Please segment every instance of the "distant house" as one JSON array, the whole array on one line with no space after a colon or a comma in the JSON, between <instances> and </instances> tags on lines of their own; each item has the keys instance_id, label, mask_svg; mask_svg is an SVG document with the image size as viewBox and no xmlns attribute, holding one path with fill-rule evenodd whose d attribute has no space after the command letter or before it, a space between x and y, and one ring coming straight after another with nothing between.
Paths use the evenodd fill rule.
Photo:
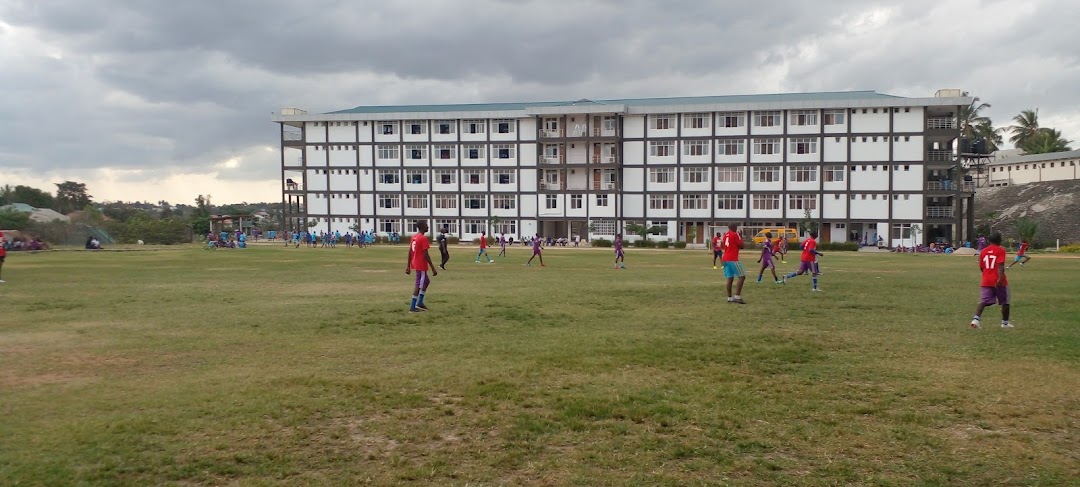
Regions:
<instances>
[{"instance_id":1,"label":"distant house","mask_svg":"<svg viewBox=\"0 0 1080 487\"><path fill-rule=\"evenodd\" d=\"M1015 155L994 159L989 165L989 186L1004 186L1049 181L1072 180L1080 179L1080 173L1077 166L1080 165L1080 150L1026 155Z\"/></svg>"},{"instance_id":2,"label":"distant house","mask_svg":"<svg viewBox=\"0 0 1080 487\"><path fill-rule=\"evenodd\" d=\"M71 220L69 217L62 214L51 209L43 208L36 208L23 203L15 203L7 205L0 206L0 211L8 210L12 210L30 214L31 220L38 222L50 222L56 220L67 222Z\"/></svg>"}]
</instances>

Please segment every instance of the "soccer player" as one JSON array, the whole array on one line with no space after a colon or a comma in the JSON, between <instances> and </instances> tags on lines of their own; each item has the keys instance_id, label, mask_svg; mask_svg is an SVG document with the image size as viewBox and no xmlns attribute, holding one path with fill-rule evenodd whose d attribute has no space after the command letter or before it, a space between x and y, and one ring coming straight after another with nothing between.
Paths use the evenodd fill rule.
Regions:
<instances>
[{"instance_id":1,"label":"soccer player","mask_svg":"<svg viewBox=\"0 0 1080 487\"><path fill-rule=\"evenodd\" d=\"M4 237L3 232L0 232L0 272L2 272L2 268L6 257L6 241ZM5 283L5 281L0 278L0 283Z\"/></svg>"},{"instance_id":2,"label":"soccer player","mask_svg":"<svg viewBox=\"0 0 1080 487\"><path fill-rule=\"evenodd\" d=\"M440 233L437 237L438 248L441 256L441 262L439 266L441 269L445 270L445 265L448 261L450 257L448 250L448 238L446 234L448 233L448 227L444 226L440 231Z\"/></svg>"},{"instance_id":3,"label":"soccer player","mask_svg":"<svg viewBox=\"0 0 1080 487\"><path fill-rule=\"evenodd\" d=\"M615 256L615 263L614 267L616 270L620 268L625 269L625 261L623 247L623 242L621 232L620 234L616 234L614 242Z\"/></svg>"},{"instance_id":4,"label":"soccer player","mask_svg":"<svg viewBox=\"0 0 1080 487\"><path fill-rule=\"evenodd\" d=\"M737 232L737 224L729 224L729 231L724 234L721 241L722 247L722 264L726 281L726 287L729 303L746 304L741 297L741 292L745 279L745 273L739 259L739 251L743 244L741 237ZM736 278L738 279L734 294L732 292L733 284Z\"/></svg>"},{"instance_id":5,"label":"soccer player","mask_svg":"<svg viewBox=\"0 0 1080 487\"><path fill-rule=\"evenodd\" d=\"M506 233L501 233L499 239L501 249L499 255L497 256L504 257L506 256L507 240L505 234Z\"/></svg>"},{"instance_id":6,"label":"soccer player","mask_svg":"<svg viewBox=\"0 0 1080 487\"><path fill-rule=\"evenodd\" d=\"M421 220L416 223L417 232L412 236L407 260L406 275L415 269L416 273L415 284L409 313L429 311L423 301L427 289L430 283L428 272L429 268L432 276L437 276L437 271L435 270L428 251L430 245L426 236L428 225L426 221Z\"/></svg>"},{"instance_id":7,"label":"soccer player","mask_svg":"<svg viewBox=\"0 0 1080 487\"><path fill-rule=\"evenodd\" d=\"M539 257L539 260L541 267L546 267L543 261L542 254L542 240L539 234L536 234L532 242L533 249L533 253L526 265L531 266L532 259Z\"/></svg>"},{"instance_id":8,"label":"soccer player","mask_svg":"<svg viewBox=\"0 0 1080 487\"><path fill-rule=\"evenodd\" d=\"M777 276L772 258L774 245L771 241L771 232L766 232L765 236L766 238L762 246L762 253L757 262L762 263L757 280L758 284L762 281L763 275L766 268L770 269L773 277L776 284L781 284L782 282Z\"/></svg>"},{"instance_id":9,"label":"soccer player","mask_svg":"<svg viewBox=\"0 0 1080 487\"><path fill-rule=\"evenodd\" d=\"M1013 263L1008 266L1008 270L1018 263L1023 267L1026 262L1031 259L1026 254L1029 245L1027 241L1023 240L1019 246L1018 250Z\"/></svg>"},{"instance_id":10,"label":"soccer player","mask_svg":"<svg viewBox=\"0 0 1080 487\"><path fill-rule=\"evenodd\" d=\"M992 233L989 238L989 244L979 253L979 266L982 273L980 299L970 325L974 329L981 328L981 314L986 307L995 304L1000 304L1002 316L1001 327L1008 330L1014 327L1009 323L1010 305L1010 295L1005 271L1006 251L1001 246L1001 233Z\"/></svg>"},{"instance_id":11,"label":"soccer player","mask_svg":"<svg viewBox=\"0 0 1080 487\"><path fill-rule=\"evenodd\" d=\"M722 256L722 245L721 232L716 232L715 236L712 238L712 242L714 254L713 261L713 269L716 270L717 269L716 260Z\"/></svg>"},{"instance_id":12,"label":"soccer player","mask_svg":"<svg viewBox=\"0 0 1080 487\"><path fill-rule=\"evenodd\" d=\"M486 232L481 232L479 252L476 257L475 263L481 263L480 259L481 255L487 258L487 263L495 263L490 257L486 249L487 247Z\"/></svg>"},{"instance_id":13,"label":"soccer player","mask_svg":"<svg viewBox=\"0 0 1080 487\"><path fill-rule=\"evenodd\" d=\"M776 252L780 254L781 262L785 264L787 263L785 259L786 258L788 241L787 242L786 231L778 240L775 248Z\"/></svg>"},{"instance_id":14,"label":"soccer player","mask_svg":"<svg viewBox=\"0 0 1080 487\"><path fill-rule=\"evenodd\" d=\"M817 256L825 255L816 250L816 245L817 231L808 232L810 236L802 245L802 253L800 261L800 267L797 272L793 272L785 276L782 282L786 283L787 280L806 273L811 273L813 285L812 291L817 292L821 291L818 287L818 275L820 274L816 260Z\"/></svg>"}]
</instances>

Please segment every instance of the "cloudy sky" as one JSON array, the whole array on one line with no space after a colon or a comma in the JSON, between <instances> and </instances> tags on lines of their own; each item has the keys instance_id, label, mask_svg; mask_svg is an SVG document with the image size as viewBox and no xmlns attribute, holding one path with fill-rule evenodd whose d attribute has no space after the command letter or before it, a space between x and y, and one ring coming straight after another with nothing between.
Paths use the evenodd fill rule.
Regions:
<instances>
[{"instance_id":1,"label":"cloudy sky","mask_svg":"<svg viewBox=\"0 0 1080 487\"><path fill-rule=\"evenodd\" d=\"M904 96L929 96L939 88L961 88L994 105L988 113L999 126L1024 108L1038 108L1042 125L1058 127L1069 140L1080 140L1080 48L1075 34L1080 2L1073 0L994 1L954 0L707 1L411 0L353 1L313 0L146 0L0 0L0 184L25 184L53 191L53 182L84 181L96 200L193 202L197 194L213 194L214 202L279 201L277 126L269 121L272 112L287 105L321 113L360 105L555 100L817 91L870 90Z\"/></svg>"}]
</instances>

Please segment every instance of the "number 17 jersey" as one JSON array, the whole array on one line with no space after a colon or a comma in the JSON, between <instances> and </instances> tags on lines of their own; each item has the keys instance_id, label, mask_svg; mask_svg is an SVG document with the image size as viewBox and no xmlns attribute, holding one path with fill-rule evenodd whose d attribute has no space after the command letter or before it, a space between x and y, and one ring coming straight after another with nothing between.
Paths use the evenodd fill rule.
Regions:
<instances>
[{"instance_id":1,"label":"number 17 jersey","mask_svg":"<svg viewBox=\"0 0 1080 487\"><path fill-rule=\"evenodd\" d=\"M998 279L998 266L1005 264L1006 254L1004 248L998 245L991 244L984 248L979 255L979 263L982 274L981 287L996 287ZM1007 286L1007 278L1002 277L1002 286Z\"/></svg>"}]
</instances>

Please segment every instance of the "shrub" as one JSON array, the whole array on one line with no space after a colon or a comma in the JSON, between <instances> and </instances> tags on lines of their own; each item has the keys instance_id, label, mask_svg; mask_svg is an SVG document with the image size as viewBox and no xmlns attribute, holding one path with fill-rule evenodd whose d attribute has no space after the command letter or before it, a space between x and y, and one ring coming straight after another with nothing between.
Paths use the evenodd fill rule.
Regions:
<instances>
[{"instance_id":1,"label":"shrub","mask_svg":"<svg viewBox=\"0 0 1080 487\"><path fill-rule=\"evenodd\" d=\"M652 241L648 240L636 240L634 243L634 247L639 248L656 248L656 243Z\"/></svg>"},{"instance_id":2,"label":"shrub","mask_svg":"<svg viewBox=\"0 0 1080 487\"><path fill-rule=\"evenodd\" d=\"M674 242L674 247L678 249L685 249L687 246L687 242L683 241L678 241Z\"/></svg>"},{"instance_id":3,"label":"shrub","mask_svg":"<svg viewBox=\"0 0 1080 487\"><path fill-rule=\"evenodd\" d=\"M603 239L594 239L589 243L593 247L598 247L609 248L613 246L613 242L609 240Z\"/></svg>"},{"instance_id":4,"label":"shrub","mask_svg":"<svg viewBox=\"0 0 1080 487\"><path fill-rule=\"evenodd\" d=\"M856 251L859 249L859 245L854 242L825 242L818 244L817 248L822 251ZM793 248L789 244L789 249Z\"/></svg>"},{"instance_id":5,"label":"shrub","mask_svg":"<svg viewBox=\"0 0 1080 487\"><path fill-rule=\"evenodd\" d=\"M664 240L658 242L657 245L658 248L665 249L669 248L670 244L671 243L665 240Z\"/></svg>"},{"instance_id":6,"label":"shrub","mask_svg":"<svg viewBox=\"0 0 1080 487\"><path fill-rule=\"evenodd\" d=\"M447 241L448 245L456 245L460 243L460 238L456 236L447 236Z\"/></svg>"},{"instance_id":7,"label":"shrub","mask_svg":"<svg viewBox=\"0 0 1080 487\"><path fill-rule=\"evenodd\" d=\"M1075 253L1080 253L1080 244L1071 244L1065 245L1060 247L1060 252Z\"/></svg>"}]
</instances>

